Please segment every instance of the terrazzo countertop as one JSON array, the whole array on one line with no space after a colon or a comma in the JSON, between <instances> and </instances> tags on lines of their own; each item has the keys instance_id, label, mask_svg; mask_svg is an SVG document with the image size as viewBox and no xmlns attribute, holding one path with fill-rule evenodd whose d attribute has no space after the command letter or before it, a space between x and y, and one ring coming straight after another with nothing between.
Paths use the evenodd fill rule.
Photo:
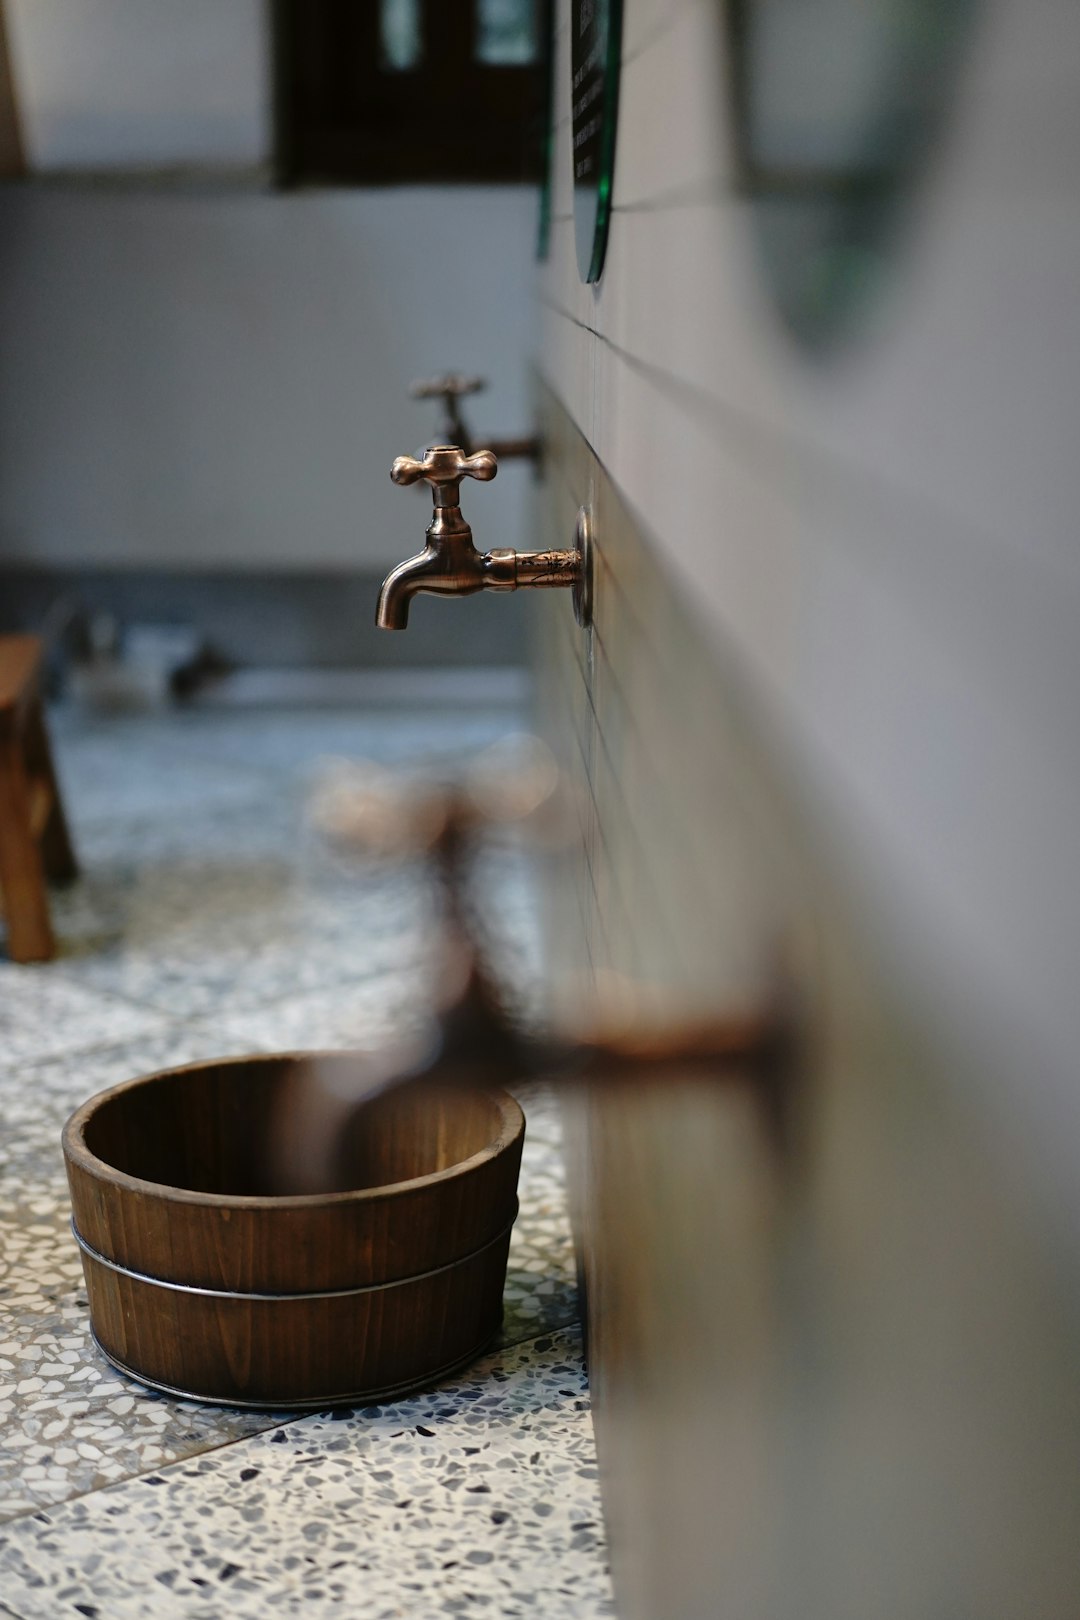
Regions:
<instances>
[{"instance_id":1,"label":"terrazzo countertop","mask_svg":"<svg viewBox=\"0 0 1080 1620\"><path fill-rule=\"evenodd\" d=\"M59 1145L60 1128L72 1107L108 1085L163 1066L241 1051L366 1044L406 1025L420 995L431 902L423 875L413 868L358 867L335 858L305 832L305 805L322 756L452 760L518 727L507 707L461 717L390 706L381 712L209 713L92 722L60 713L52 731L84 876L53 903L61 956L48 966L0 965L0 1612L24 1620L46 1617L193 1617L344 1614L357 1617L473 1613L585 1618L612 1614L587 1387L581 1356L557 1114L541 1091L521 1091L528 1124L501 1339L493 1353L450 1384L390 1405L309 1415L241 1412L163 1398L117 1375L93 1348ZM531 871L525 856L504 849L487 863L492 933L515 984L539 981Z\"/></svg>"}]
</instances>

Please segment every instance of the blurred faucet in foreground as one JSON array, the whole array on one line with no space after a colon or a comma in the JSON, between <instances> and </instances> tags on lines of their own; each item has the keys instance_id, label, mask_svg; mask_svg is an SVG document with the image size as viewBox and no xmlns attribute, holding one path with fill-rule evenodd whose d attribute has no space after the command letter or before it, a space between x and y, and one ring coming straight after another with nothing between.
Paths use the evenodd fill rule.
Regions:
<instances>
[{"instance_id":1,"label":"blurred faucet in foreground","mask_svg":"<svg viewBox=\"0 0 1080 1620\"><path fill-rule=\"evenodd\" d=\"M563 783L553 759L538 739L529 739L510 767L483 757L454 782L418 781L370 767L347 766L317 794L312 817L318 829L340 847L378 857L427 857L435 870L441 912L430 1023L423 1040L404 1043L397 1066L393 1047L373 1057L359 1102L406 1084L500 1085L534 1076L558 1087L586 1084L620 1088L654 1084L671 1075L745 1087L752 1093L766 1134L778 1152L786 1152L790 1135L790 1105L798 1064L797 1023L781 988L764 1006L696 1020L659 1020L643 1011L641 993L620 996L616 1005L596 994L575 1028L553 1036L523 1029L513 1016L485 958L467 898L466 869L475 838L497 827L546 819L549 830L561 822Z\"/></svg>"}]
</instances>

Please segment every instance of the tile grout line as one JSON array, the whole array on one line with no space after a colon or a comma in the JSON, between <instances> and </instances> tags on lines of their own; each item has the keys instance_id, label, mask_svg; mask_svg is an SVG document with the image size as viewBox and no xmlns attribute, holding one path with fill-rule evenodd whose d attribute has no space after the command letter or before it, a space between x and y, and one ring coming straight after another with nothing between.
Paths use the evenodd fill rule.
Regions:
<instances>
[{"instance_id":1,"label":"tile grout line","mask_svg":"<svg viewBox=\"0 0 1080 1620\"><path fill-rule=\"evenodd\" d=\"M365 1406L335 1408L331 1406L297 1412L255 1428L249 1433L232 1437L176 1458L127 1475L122 1478L72 1494L55 1505L55 1511L62 1512L75 1503L113 1491L117 1491L159 1475L164 1475L189 1465L197 1459L220 1453L279 1430L291 1429L302 1423L331 1411L343 1411L354 1414L365 1410ZM564 1333L575 1333L580 1343L582 1337L580 1318L575 1318L573 1322L544 1329L530 1336L489 1351L480 1360L501 1355ZM0 1521L0 1538L9 1527L37 1518L50 1521L50 1507L38 1505ZM443 1386L435 1385L429 1390L420 1390L399 1399L407 1400L437 1393ZM467 1377L472 1369L467 1367L459 1377Z\"/></svg>"},{"instance_id":2,"label":"tile grout line","mask_svg":"<svg viewBox=\"0 0 1080 1620\"><path fill-rule=\"evenodd\" d=\"M721 425L723 433L744 448L774 450L826 468L830 489L841 492L832 499L843 499L843 486L852 485L879 510L885 501L898 501L922 529L929 526L942 535L961 564L971 559L980 547L992 546L994 559L1017 578L1019 559L1006 536L988 525L969 518L947 504L883 473L875 464L869 468L847 460L840 449L751 412L700 383L629 350L605 332L542 292L538 302L551 313L586 334L630 371L652 387L697 427L704 418ZM1063 585L1075 590L1075 571L1056 557L1053 561ZM590 439L585 440L601 465L605 465ZM551 379L542 376L547 387L555 393ZM769 481L755 470L760 482Z\"/></svg>"}]
</instances>

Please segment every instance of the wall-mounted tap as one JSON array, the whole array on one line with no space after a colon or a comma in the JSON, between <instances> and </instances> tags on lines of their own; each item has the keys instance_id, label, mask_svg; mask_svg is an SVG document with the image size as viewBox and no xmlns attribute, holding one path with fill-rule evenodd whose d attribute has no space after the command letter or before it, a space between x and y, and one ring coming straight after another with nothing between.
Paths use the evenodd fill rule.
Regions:
<instances>
[{"instance_id":1,"label":"wall-mounted tap","mask_svg":"<svg viewBox=\"0 0 1080 1620\"><path fill-rule=\"evenodd\" d=\"M460 510L460 483L465 476L488 482L497 474L497 458L490 449L469 455L457 445L447 444L428 448L422 461L407 455L395 459L390 476L397 485L410 485L424 479L432 488L434 508L424 550L398 565L384 580L378 599L376 623L382 629L401 630L407 628L410 599L419 592L464 596L482 590L508 591L526 587L541 588L572 587L575 613L579 623L588 624L591 610L591 552L587 515L583 510L579 517L575 548L566 550L524 551L497 548L483 553L476 551L471 530Z\"/></svg>"},{"instance_id":2,"label":"wall-mounted tap","mask_svg":"<svg viewBox=\"0 0 1080 1620\"><path fill-rule=\"evenodd\" d=\"M432 973L428 1035L429 1065L420 1072L400 1063L392 1051L358 1071L355 1103L411 1085L505 1084L507 1077L541 1077L552 1087L649 1088L673 1076L740 1087L754 1099L761 1124L778 1153L785 1159L793 1140L804 1043L797 1008L782 974L762 987L762 1003L696 1019L659 1016L645 986L584 984L575 1025L558 1031L524 1023L498 970L469 875L474 856L499 829L556 832L568 812L576 830L578 817L561 801L570 788L542 743L518 737L479 756L455 779L401 777L381 768L350 763L324 778L311 805L312 822L339 849L375 858L428 860L436 880L436 927L427 935Z\"/></svg>"},{"instance_id":3,"label":"wall-mounted tap","mask_svg":"<svg viewBox=\"0 0 1080 1620\"><path fill-rule=\"evenodd\" d=\"M438 399L442 407L437 431L440 442L462 446L468 455L480 449L490 449L500 460L523 459L540 460L540 439L535 436L505 437L476 437L466 425L461 411L460 400L466 395L476 393L488 386L485 378L457 373L446 373L413 383L409 392L414 399Z\"/></svg>"}]
</instances>

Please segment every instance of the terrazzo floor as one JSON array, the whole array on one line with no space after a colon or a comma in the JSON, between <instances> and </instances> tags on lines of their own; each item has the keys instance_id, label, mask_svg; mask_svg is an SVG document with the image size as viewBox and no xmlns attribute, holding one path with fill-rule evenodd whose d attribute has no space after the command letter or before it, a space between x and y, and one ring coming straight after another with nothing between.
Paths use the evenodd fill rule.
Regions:
<instances>
[{"instance_id":1,"label":"terrazzo floor","mask_svg":"<svg viewBox=\"0 0 1080 1620\"><path fill-rule=\"evenodd\" d=\"M40 968L0 964L0 1613L15 1617L193 1617L344 1614L353 1617L477 1613L585 1618L612 1614L585 1372L582 1364L557 1115L541 1091L523 1092L527 1133L500 1343L478 1366L433 1392L379 1407L303 1416L232 1411L162 1398L115 1374L92 1347L59 1147L60 1126L75 1104L116 1081L166 1065L234 1052L368 1043L406 1025L421 994L432 898L418 869L343 861L308 830L311 787L326 756L445 765L519 727L511 705L458 715L387 703L377 711L193 711L161 718L54 717L52 731L84 876L53 900L61 957ZM503 964L516 985L539 981L532 872L525 854L508 848L491 852L482 889Z\"/></svg>"}]
</instances>

